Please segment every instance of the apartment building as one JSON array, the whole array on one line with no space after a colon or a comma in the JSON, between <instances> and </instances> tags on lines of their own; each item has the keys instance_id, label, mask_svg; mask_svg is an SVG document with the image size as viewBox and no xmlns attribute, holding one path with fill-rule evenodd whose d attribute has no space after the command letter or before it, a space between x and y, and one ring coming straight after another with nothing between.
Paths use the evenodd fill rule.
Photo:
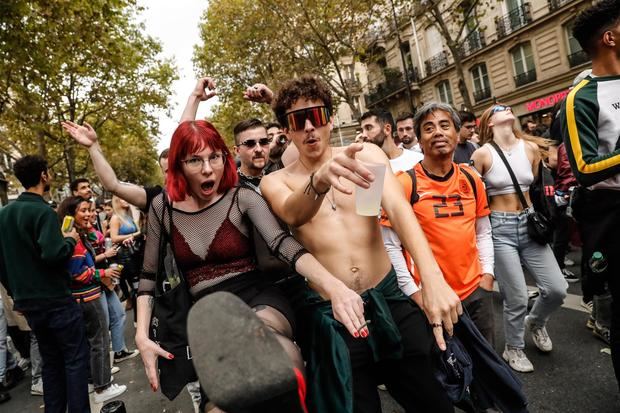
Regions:
<instances>
[{"instance_id":1,"label":"apartment building","mask_svg":"<svg viewBox=\"0 0 620 413\"><path fill-rule=\"evenodd\" d=\"M460 45L465 82L474 111L478 116L495 101L510 105L521 124L526 118L541 122L555 104L565 96L575 76L590 65L589 59L571 34L571 25L578 12L593 2L590 0L501 0L490 7L480 19L478 28L468 33ZM443 101L461 110L464 101L460 91L453 58L438 30L422 16L406 21L401 20L399 29L400 45L393 30L372 44L373 53L380 57L366 64L367 71L363 106L367 108L381 107L389 109L394 115L410 110L412 105L407 90L409 86L413 106L418 107L428 101Z\"/></svg>"}]
</instances>

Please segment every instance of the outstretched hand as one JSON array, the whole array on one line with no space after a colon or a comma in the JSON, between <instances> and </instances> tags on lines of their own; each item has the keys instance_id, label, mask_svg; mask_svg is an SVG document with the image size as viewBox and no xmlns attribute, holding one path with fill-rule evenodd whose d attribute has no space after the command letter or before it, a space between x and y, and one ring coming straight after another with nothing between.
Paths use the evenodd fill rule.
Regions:
<instances>
[{"instance_id":1,"label":"outstretched hand","mask_svg":"<svg viewBox=\"0 0 620 413\"><path fill-rule=\"evenodd\" d=\"M81 145L87 148L91 147L97 140L97 135L95 131L89 123L85 122L82 126L70 121L66 121L61 123L66 132L77 142Z\"/></svg>"},{"instance_id":2,"label":"outstretched hand","mask_svg":"<svg viewBox=\"0 0 620 413\"><path fill-rule=\"evenodd\" d=\"M194 90L193 89L192 95L198 97L201 101L205 101L211 98L217 94L216 90L216 86L214 80L209 77L203 77L198 79L197 83Z\"/></svg>"},{"instance_id":3,"label":"outstretched hand","mask_svg":"<svg viewBox=\"0 0 620 413\"><path fill-rule=\"evenodd\" d=\"M248 100L252 102L269 104L273 101L274 94L271 89L264 84L258 83L247 88L243 94L244 99Z\"/></svg>"},{"instance_id":4,"label":"outstretched hand","mask_svg":"<svg viewBox=\"0 0 620 413\"><path fill-rule=\"evenodd\" d=\"M370 186L369 182L372 182L375 178L373 174L360 161L356 159L356 154L365 148L362 143L352 143L343 151L335 156L318 170L315 175L319 190L332 186L337 190L346 194L352 194L352 191L345 186L340 181L341 177L346 179L359 186L366 188Z\"/></svg>"}]
</instances>

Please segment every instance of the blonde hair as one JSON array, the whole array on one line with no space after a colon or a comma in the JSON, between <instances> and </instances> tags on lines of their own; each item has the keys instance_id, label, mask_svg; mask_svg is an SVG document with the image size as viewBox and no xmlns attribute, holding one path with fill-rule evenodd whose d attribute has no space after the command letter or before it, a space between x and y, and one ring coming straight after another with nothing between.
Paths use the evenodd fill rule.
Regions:
<instances>
[{"instance_id":1,"label":"blonde hair","mask_svg":"<svg viewBox=\"0 0 620 413\"><path fill-rule=\"evenodd\" d=\"M112 208L114 213L120 220L122 224L129 225L135 225L138 231L140 231L140 227L139 222L135 222L131 213L131 206L128 206L126 209L121 206L121 200L122 199L113 194L112 201Z\"/></svg>"},{"instance_id":2,"label":"blonde hair","mask_svg":"<svg viewBox=\"0 0 620 413\"><path fill-rule=\"evenodd\" d=\"M554 144L552 140L534 136L525 133L515 127L515 122L512 126L512 131L516 138L531 142L537 145L541 158L546 159L549 154L548 148ZM485 110L480 118L479 137L481 146L493 140L493 135L492 126L489 125L490 118L492 115L492 110L497 106L507 106L498 102Z\"/></svg>"}]
</instances>

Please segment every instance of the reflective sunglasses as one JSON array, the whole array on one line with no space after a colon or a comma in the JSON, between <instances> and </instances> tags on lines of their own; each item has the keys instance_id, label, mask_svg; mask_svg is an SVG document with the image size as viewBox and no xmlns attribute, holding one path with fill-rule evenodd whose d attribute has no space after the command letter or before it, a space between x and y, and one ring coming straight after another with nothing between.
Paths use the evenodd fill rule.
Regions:
<instances>
[{"instance_id":1,"label":"reflective sunglasses","mask_svg":"<svg viewBox=\"0 0 620 413\"><path fill-rule=\"evenodd\" d=\"M491 112L491 116L492 115L499 112L508 111L510 110L511 112L511 106L497 105L495 106L494 106Z\"/></svg>"},{"instance_id":2,"label":"reflective sunglasses","mask_svg":"<svg viewBox=\"0 0 620 413\"><path fill-rule=\"evenodd\" d=\"M239 144L239 146L245 146L250 149L255 147L257 143L261 146L265 146L270 144L272 140L272 138L266 137L265 138L261 138L257 140L255 139L249 139Z\"/></svg>"},{"instance_id":3,"label":"reflective sunglasses","mask_svg":"<svg viewBox=\"0 0 620 413\"><path fill-rule=\"evenodd\" d=\"M326 125L330 120L330 110L325 106L316 106L287 113L284 117L280 118L280 122L291 131L298 131L304 129L306 120L310 120L310 121L314 127L321 127Z\"/></svg>"}]
</instances>

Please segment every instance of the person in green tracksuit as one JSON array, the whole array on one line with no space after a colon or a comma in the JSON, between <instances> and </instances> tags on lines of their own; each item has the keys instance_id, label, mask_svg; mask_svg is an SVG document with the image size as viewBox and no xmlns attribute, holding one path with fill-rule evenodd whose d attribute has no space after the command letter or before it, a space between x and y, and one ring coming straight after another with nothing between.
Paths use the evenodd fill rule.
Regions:
<instances>
[{"instance_id":1,"label":"person in green tracksuit","mask_svg":"<svg viewBox=\"0 0 620 413\"><path fill-rule=\"evenodd\" d=\"M562 132L572 170L581 187L573 205L573 214L579 222L583 241L583 256L591 262L597 252L601 252L604 259L600 259L595 272L592 264L586 268L592 281L602 286L607 280L612 297L611 338L612 359L616 377L620 381L620 276L620 237L616 236L620 224L620 0L602 0L584 11L575 20L572 34L592 60L592 73L576 85L567 96L561 115Z\"/></svg>"}]
</instances>

